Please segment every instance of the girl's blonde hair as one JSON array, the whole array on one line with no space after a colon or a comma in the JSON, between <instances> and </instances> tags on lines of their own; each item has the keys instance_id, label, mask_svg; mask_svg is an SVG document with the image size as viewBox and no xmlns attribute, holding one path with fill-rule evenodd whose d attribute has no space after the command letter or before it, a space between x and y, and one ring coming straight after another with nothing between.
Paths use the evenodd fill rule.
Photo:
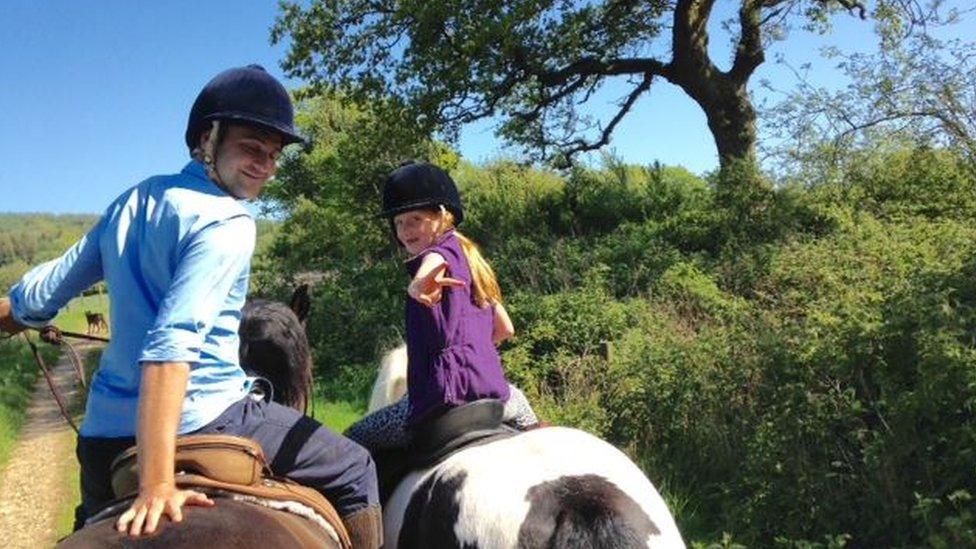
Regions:
<instances>
[{"instance_id":1,"label":"girl's blonde hair","mask_svg":"<svg viewBox=\"0 0 976 549\"><path fill-rule=\"evenodd\" d=\"M500 287L497 281L497 277L490 265L481 253L479 247L470 239L459 232L455 227L454 215L445 208L441 207L440 212L443 223L442 233L447 230L454 229L469 264L472 276L472 286L471 290L472 296L477 306L484 307L502 302L502 297Z\"/></svg>"}]
</instances>

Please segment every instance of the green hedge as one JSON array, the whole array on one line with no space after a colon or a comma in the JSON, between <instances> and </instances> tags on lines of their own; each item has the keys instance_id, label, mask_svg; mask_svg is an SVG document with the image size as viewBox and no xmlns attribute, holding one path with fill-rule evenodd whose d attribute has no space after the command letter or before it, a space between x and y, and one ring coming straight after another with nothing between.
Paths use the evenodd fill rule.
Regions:
<instances>
[{"instance_id":1,"label":"green hedge","mask_svg":"<svg viewBox=\"0 0 976 549\"><path fill-rule=\"evenodd\" d=\"M524 389L543 418L588 429L624 448L662 489L688 541L705 546L960 546L976 544L976 423L976 207L974 175L951 151L908 150L891 153L850 152L846 166L823 177L774 186L754 171L740 166L702 180L679 168L623 166L609 158L603 166L560 174L502 161L476 166L447 157L466 201L464 232L481 244L498 272L518 336L502 348L508 375ZM309 192L279 196L286 220L262 266L263 290L283 294L289 281L306 271L318 273L310 328L319 378L332 398L362 403L377 357L400 338L406 274L384 223L373 218L379 203L379 175L389 168L389 153L367 137L337 137L283 168L279 178ZM330 124L312 132L342 131L349 119L331 115Z\"/></svg>"}]
</instances>

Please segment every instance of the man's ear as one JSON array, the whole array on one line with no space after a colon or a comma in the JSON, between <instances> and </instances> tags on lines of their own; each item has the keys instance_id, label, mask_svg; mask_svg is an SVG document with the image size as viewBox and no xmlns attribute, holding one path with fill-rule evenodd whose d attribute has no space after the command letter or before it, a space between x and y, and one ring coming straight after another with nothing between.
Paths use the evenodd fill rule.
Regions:
<instances>
[{"instance_id":1,"label":"man's ear","mask_svg":"<svg viewBox=\"0 0 976 549\"><path fill-rule=\"evenodd\" d=\"M202 132L201 133L198 140L198 146L202 149L204 149L209 138L210 140L211 130L209 129Z\"/></svg>"}]
</instances>

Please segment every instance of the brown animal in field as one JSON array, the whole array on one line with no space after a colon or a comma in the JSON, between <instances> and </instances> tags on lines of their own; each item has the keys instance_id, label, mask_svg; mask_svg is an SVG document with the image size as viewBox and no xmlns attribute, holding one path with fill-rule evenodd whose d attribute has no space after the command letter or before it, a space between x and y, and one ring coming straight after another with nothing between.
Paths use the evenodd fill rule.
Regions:
<instances>
[{"instance_id":1,"label":"brown animal in field","mask_svg":"<svg viewBox=\"0 0 976 549\"><path fill-rule=\"evenodd\" d=\"M87 334L91 335L94 333L106 332L109 330L103 314L101 313L95 313L86 310L85 314L87 322Z\"/></svg>"}]
</instances>

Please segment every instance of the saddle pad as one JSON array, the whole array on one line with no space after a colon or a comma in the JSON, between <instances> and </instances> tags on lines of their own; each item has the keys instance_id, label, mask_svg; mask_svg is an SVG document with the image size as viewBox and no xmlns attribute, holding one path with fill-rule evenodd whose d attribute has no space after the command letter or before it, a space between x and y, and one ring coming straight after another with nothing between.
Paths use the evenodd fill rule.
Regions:
<instances>
[{"instance_id":1,"label":"saddle pad","mask_svg":"<svg viewBox=\"0 0 976 549\"><path fill-rule=\"evenodd\" d=\"M270 500L284 502L296 502L310 508L329 523L338 535L341 545L345 548L351 548L351 541L344 525L337 512L329 501L320 493L314 489L303 486L284 478L263 478L260 482L250 485L240 485L223 482L195 474L178 474L176 478L176 485L183 489L206 488L217 489L239 494Z\"/></svg>"}]
</instances>

